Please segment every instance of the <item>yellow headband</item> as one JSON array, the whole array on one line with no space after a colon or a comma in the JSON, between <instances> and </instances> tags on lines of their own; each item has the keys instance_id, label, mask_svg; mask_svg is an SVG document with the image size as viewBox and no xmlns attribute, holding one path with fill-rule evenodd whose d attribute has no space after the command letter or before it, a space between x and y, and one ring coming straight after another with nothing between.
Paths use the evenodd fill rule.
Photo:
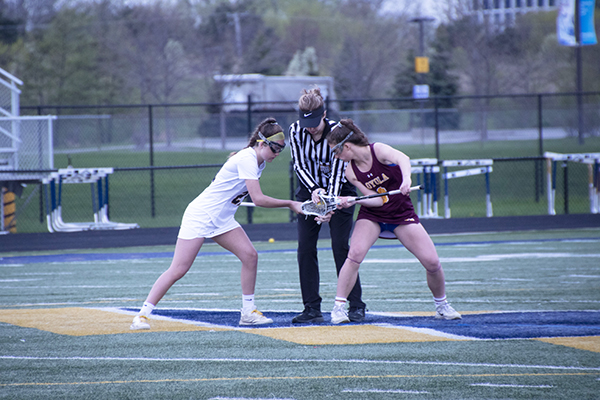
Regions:
<instances>
[{"instance_id":1,"label":"yellow headband","mask_svg":"<svg viewBox=\"0 0 600 400\"><path fill-rule=\"evenodd\" d=\"M285 140L285 136L283 132L281 131L277 133L267 138L265 138L269 141ZM262 142L264 140L259 139L258 142Z\"/></svg>"}]
</instances>

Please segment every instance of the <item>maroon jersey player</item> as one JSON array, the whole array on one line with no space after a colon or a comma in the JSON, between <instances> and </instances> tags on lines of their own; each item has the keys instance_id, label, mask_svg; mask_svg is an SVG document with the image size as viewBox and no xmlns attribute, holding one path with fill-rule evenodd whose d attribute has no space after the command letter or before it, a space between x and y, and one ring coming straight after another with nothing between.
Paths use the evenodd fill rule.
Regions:
<instances>
[{"instance_id":1,"label":"maroon jersey player","mask_svg":"<svg viewBox=\"0 0 600 400\"><path fill-rule=\"evenodd\" d=\"M426 270L427 284L432 293L436 309L436 318L447 319L458 319L462 316L452 308L446 299L444 272L433 242L419 220L409 196L411 184L411 168L409 156L383 143L369 143L365 134L349 119L339 121L327 138L336 158L349 163L345 173L347 180L353 184L365 195L400 189L402 194L372 198L358 201L361 206L353 231L348 255L339 274L335 304L331 315L332 323L349 322L346 310L346 298L355 283L360 264L371 247L379 237L397 238L420 262ZM354 197L341 197L341 209L354 205Z\"/></svg>"}]
</instances>

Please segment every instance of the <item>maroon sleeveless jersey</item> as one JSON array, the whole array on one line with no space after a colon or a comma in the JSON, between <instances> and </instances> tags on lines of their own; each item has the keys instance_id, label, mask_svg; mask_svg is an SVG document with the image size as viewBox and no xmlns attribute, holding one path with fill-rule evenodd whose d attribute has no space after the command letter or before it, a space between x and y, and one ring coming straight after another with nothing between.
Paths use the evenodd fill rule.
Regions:
<instances>
[{"instance_id":1,"label":"maroon sleeveless jersey","mask_svg":"<svg viewBox=\"0 0 600 400\"><path fill-rule=\"evenodd\" d=\"M402 194L382 197L385 202L383 206L379 207L367 207L361 204L357 219L367 219L372 221L393 224L404 224L419 223L419 218L415 212L410 197ZM352 160L350 164L358 181L364 184L367 188L380 193L399 189L403 181L401 168L397 165L387 165L380 162L375 154L373 143L369 145L373 160L370 171L363 172L358 169Z\"/></svg>"}]
</instances>

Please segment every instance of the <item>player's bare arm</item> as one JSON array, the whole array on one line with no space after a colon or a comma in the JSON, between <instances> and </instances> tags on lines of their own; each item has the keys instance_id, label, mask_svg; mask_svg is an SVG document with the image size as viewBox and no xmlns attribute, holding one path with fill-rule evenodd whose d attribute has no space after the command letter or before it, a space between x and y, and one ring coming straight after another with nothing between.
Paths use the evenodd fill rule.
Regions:
<instances>
[{"instance_id":1,"label":"player's bare arm","mask_svg":"<svg viewBox=\"0 0 600 400\"><path fill-rule=\"evenodd\" d=\"M375 153L379 161L387 165L391 165L394 164L399 166L402 172L403 181L400 188L389 188L389 190L393 190L400 189L404 195L409 195L412 183L410 158L402 152L386 144L377 142L374 146Z\"/></svg>"},{"instance_id":2,"label":"player's bare arm","mask_svg":"<svg viewBox=\"0 0 600 400\"><path fill-rule=\"evenodd\" d=\"M368 207L381 207L384 203L382 198L367 199L355 202L355 197L349 196L341 196L340 208L347 208L355 204L359 204L364 205ZM345 171L345 175L347 180L351 183L364 195L375 194L376 192L372 190L368 189L359 181L357 179L352 168L348 166Z\"/></svg>"},{"instance_id":3,"label":"player's bare arm","mask_svg":"<svg viewBox=\"0 0 600 400\"><path fill-rule=\"evenodd\" d=\"M270 208L287 207L299 214L302 214L301 207L301 203L296 201L290 200L286 200L278 199L268 196L263 193L258 180L252 179L245 180L247 189L250 196L254 204L259 207Z\"/></svg>"}]
</instances>

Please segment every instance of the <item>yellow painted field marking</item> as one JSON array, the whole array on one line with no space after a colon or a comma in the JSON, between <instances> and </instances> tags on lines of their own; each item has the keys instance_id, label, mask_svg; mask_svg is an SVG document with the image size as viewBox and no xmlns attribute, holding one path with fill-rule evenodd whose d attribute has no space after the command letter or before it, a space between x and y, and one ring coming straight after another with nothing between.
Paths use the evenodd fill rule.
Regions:
<instances>
[{"instance_id":1,"label":"yellow painted field marking","mask_svg":"<svg viewBox=\"0 0 600 400\"><path fill-rule=\"evenodd\" d=\"M535 339L537 340L545 342L556 345L559 345L576 348L581 350L585 350L600 353L600 336L589 336L587 337L565 337L549 338Z\"/></svg>"},{"instance_id":2,"label":"yellow painted field marking","mask_svg":"<svg viewBox=\"0 0 600 400\"><path fill-rule=\"evenodd\" d=\"M129 329L132 319L131 315L93 309L75 307L65 308L4 310L0 310L0 321L17 326L33 328L58 334L76 336L99 335L126 333L180 331L193 331L226 330L198 326L180 322L151 319L150 323L152 328L150 331L133 331Z\"/></svg>"},{"instance_id":3,"label":"yellow painted field marking","mask_svg":"<svg viewBox=\"0 0 600 400\"><path fill-rule=\"evenodd\" d=\"M252 329L244 330L245 332L269 337L280 340L306 345L349 344L388 343L405 342L421 342L444 341L453 341L456 339L422 333L398 327L385 327L369 325L343 325L339 326L319 326L261 329Z\"/></svg>"}]
</instances>

